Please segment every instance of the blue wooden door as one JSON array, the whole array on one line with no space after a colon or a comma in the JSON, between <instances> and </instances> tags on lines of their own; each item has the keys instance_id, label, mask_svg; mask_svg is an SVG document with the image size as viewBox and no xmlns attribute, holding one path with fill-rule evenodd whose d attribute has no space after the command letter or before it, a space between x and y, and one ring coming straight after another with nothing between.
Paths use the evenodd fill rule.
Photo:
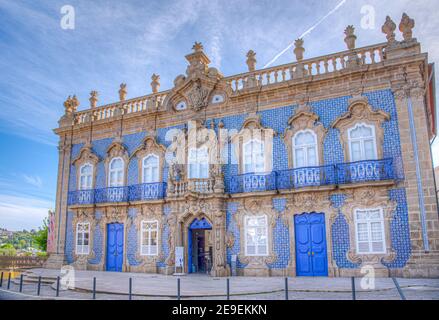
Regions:
<instances>
[{"instance_id":1,"label":"blue wooden door","mask_svg":"<svg viewBox=\"0 0 439 320\"><path fill-rule=\"evenodd\" d=\"M312 213L295 216L295 231L296 253L296 272L298 276L327 276L328 272L327 267L326 228L325 230L325 218L323 213Z\"/></svg>"},{"instance_id":2,"label":"blue wooden door","mask_svg":"<svg viewBox=\"0 0 439 320\"><path fill-rule=\"evenodd\" d=\"M115 223L113 224L107 224L107 249L106 270L111 271L122 272L123 258L124 236L124 225Z\"/></svg>"}]
</instances>

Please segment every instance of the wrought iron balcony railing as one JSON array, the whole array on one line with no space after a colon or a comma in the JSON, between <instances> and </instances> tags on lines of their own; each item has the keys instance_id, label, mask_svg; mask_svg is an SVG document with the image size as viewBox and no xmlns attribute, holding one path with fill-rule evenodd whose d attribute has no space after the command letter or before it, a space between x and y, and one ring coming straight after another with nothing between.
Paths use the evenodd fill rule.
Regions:
<instances>
[{"instance_id":1,"label":"wrought iron balcony railing","mask_svg":"<svg viewBox=\"0 0 439 320\"><path fill-rule=\"evenodd\" d=\"M276 190L276 172L272 171L274 172L268 173L249 173L230 177L229 192L233 194L238 193L242 193L263 191L267 191Z\"/></svg>"},{"instance_id":2,"label":"wrought iron balcony railing","mask_svg":"<svg viewBox=\"0 0 439 320\"><path fill-rule=\"evenodd\" d=\"M129 191L128 197L129 201L135 201L154 200L163 199L166 195L166 183L161 182L159 183L148 183L129 186Z\"/></svg>"},{"instance_id":3,"label":"wrought iron balcony railing","mask_svg":"<svg viewBox=\"0 0 439 320\"><path fill-rule=\"evenodd\" d=\"M342 184L358 183L365 182L380 181L391 180L395 179L393 164L393 160L390 158L386 159L378 160L372 160L360 161L351 163L339 164L336 166L337 174L337 183L341 185Z\"/></svg>"},{"instance_id":4,"label":"wrought iron balcony railing","mask_svg":"<svg viewBox=\"0 0 439 320\"><path fill-rule=\"evenodd\" d=\"M277 172L277 190L290 189L294 189L306 187L321 186L328 185L332 185L336 183L335 166L333 165L326 165L328 166L312 167L306 167L280 171Z\"/></svg>"},{"instance_id":5,"label":"wrought iron balcony railing","mask_svg":"<svg viewBox=\"0 0 439 320\"><path fill-rule=\"evenodd\" d=\"M68 197L68 205L90 205L95 203L95 198L94 193L95 195L95 190L79 190L75 191L69 192Z\"/></svg>"},{"instance_id":6,"label":"wrought iron balcony railing","mask_svg":"<svg viewBox=\"0 0 439 320\"><path fill-rule=\"evenodd\" d=\"M98 189L95 190L95 203L106 203L123 202L127 202L128 200L128 187L124 186L126 187L114 187Z\"/></svg>"},{"instance_id":7,"label":"wrought iron balcony railing","mask_svg":"<svg viewBox=\"0 0 439 320\"><path fill-rule=\"evenodd\" d=\"M279 171L274 171L270 173L251 173L233 176L230 179L227 192L231 194L281 190L286 190L329 185L340 185L378 181L392 180L396 179L395 171L393 165L393 158L378 160L371 160L316 167L308 167ZM123 187L116 187L91 190L81 190L69 192L68 197L68 205L87 205L97 203L108 203L134 201L156 200L165 198L168 190L170 196L182 196L188 191L203 193L214 193L214 179L192 179L187 181L175 182L171 191L167 189L167 184L163 182L142 184Z\"/></svg>"}]
</instances>

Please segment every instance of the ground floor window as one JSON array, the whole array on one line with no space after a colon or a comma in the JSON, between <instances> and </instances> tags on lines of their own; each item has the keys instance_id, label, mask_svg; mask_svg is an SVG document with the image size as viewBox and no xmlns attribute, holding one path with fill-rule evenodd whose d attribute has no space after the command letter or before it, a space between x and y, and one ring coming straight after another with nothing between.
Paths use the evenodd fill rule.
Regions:
<instances>
[{"instance_id":1,"label":"ground floor window","mask_svg":"<svg viewBox=\"0 0 439 320\"><path fill-rule=\"evenodd\" d=\"M268 239L267 216L263 215L260 216L245 216L245 254L248 256L264 256L268 255Z\"/></svg>"},{"instance_id":2,"label":"ground floor window","mask_svg":"<svg viewBox=\"0 0 439 320\"><path fill-rule=\"evenodd\" d=\"M141 255L158 255L158 221L153 220L151 221L142 221L141 226Z\"/></svg>"},{"instance_id":3,"label":"ground floor window","mask_svg":"<svg viewBox=\"0 0 439 320\"><path fill-rule=\"evenodd\" d=\"M357 254L384 254L386 250L385 243L385 237L384 224L383 211L380 207L375 209L359 209L355 210L356 243Z\"/></svg>"},{"instance_id":4,"label":"ground floor window","mask_svg":"<svg viewBox=\"0 0 439 320\"><path fill-rule=\"evenodd\" d=\"M89 248L90 228L90 224L88 223L79 223L77 224L76 239L76 254L79 255L88 255L89 253Z\"/></svg>"}]
</instances>

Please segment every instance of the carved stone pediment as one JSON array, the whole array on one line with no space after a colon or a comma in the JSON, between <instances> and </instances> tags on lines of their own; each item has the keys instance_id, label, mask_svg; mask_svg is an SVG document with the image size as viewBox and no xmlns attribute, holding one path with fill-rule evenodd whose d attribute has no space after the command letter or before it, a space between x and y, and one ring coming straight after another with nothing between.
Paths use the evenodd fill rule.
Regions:
<instances>
[{"instance_id":1,"label":"carved stone pediment","mask_svg":"<svg viewBox=\"0 0 439 320\"><path fill-rule=\"evenodd\" d=\"M357 124L362 123L374 127L376 139L377 153L378 158L382 158L383 152L384 129L382 127L383 122L390 120L390 115L382 110L373 110L372 106L368 102L367 96L355 96L349 100L349 105L348 112L343 115L334 121L331 127L338 129L340 132L340 138L343 148L346 162L350 162L348 134L349 129L354 127Z\"/></svg>"},{"instance_id":2,"label":"carved stone pediment","mask_svg":"<svg viewBox=\"0 0 439 320\"><path fill-rule=\"evenodd\" d=\"M301 104L296 110L294 114L288 121L288 125L283 136L285 144L288 150L288 159L290 168L295 167L293 153L294 144L293 140L296 135L301 132L306 131L312 132L316 136L317 142L316 140L318 151L318 159L320 164L323 164L323 144L324 138L327 132L322 123L318 122L319 116L312 112L311 106L305 104Z\"/></svg>"},{"instance_id":3,"label":"carved stone pediment","mask_svg":"<svg viewBox=\"0 0 439 320\"><path fill-rule=\"evenodd\" d=\"M99 158L93 151L90 143L86 143L81 149L78 156L74 159L72 163L75 165L78 164L90 163L94 165L95 165L99 162Z\"/></svg>"},{"instance_id":4,"label":"carved stone pediment","mask_svg":"<svg viewBox=\"0 0 439 320\"><path fill-rule=\"evenodd\" d=\"M365 187L348 191L348 197L341 209L349 226L350 244L350 248L347 253L347 259L354 263L360 263L363 265L382 265L383 262L388 263L392 262L397 256L392 247L391 230L390 226L397 206L396 202L389 199L387 189L383 188ZM356 248L356 244L355 209L372 209L379 208L382 210L384 221L384 227L386 250L384 254L358 254Z\"/></svg>"}]
</instances>

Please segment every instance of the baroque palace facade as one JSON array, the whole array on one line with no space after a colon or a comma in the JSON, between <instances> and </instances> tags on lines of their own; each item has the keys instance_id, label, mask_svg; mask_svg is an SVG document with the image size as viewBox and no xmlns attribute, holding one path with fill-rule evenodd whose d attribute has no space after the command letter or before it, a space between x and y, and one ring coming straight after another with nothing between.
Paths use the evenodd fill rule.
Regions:
<instances>
[{"instance_id":1,"label":"baroque palace facade","mask_svg":"<svg viewBox=\"0 0 439 320\"><path fill-rule=\"evenodd\" d=\"M246 275L269 276L342 276L361 275L362 267L373 267L377 276L439 276L439 222L430 144L435 135L434 68L412 34L414 21L404 14L399 27L403 40L396 40L396 25L389 16L381 29L387 38L387 42L357 49L353 26L345 29L346 51L312 59L304 59L304 42L299 38L295 44L296 63L256 70L256 54L250 50L247 55L248 72L226 77L212 66L200 43L195 43L192 53L185 56L189 63L185 74L176 78L172 89L160 92L160 77L152 76L152 95L126 100L127 86L121 85L119 102L97 107L98 93L91 93L89 110L77 111L79 103L74 95L65 102L65 113L54 132L60 137L57 199L51 254L46 266L56 268L68 263L79 269L173 274L178 273L209 272L214 276Z\"/></svg>"}]
</instances>

